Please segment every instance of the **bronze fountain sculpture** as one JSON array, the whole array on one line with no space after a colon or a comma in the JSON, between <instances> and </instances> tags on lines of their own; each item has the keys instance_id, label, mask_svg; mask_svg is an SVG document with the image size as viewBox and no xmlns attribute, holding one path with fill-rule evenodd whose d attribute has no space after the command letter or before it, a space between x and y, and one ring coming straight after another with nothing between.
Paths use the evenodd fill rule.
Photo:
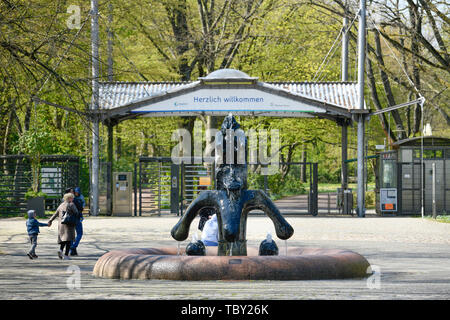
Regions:
<instances>
[{"instance_id":1,"label":"bronze fountain sculpture","mask_svg":"<svg viewBox=\"0 0 450 320\"><path fill-rule=\"evenodd\" d=\"M283 217L273 202L264 192L257 190L247 190L247 174L246 153L240 157L238 145L246 147L245 136L234 118L230 115L225 119L220 132L216 136L216 190L202 191L187 209L185 213L171 231L172 238L181 241L187 239L191 223L203 207L214 207L218 218L219 232L219 248L208 247L205 256L188 256L174 247L112 250L99 258L93 270L94 276L120 279L206 280L304 280L361 278L366 277L370 265L363 256L348 250L295 247L288 248L285 255L259 255L258 249L253 247L247 248L246 231L248 213L256 208L262 210L274 223L276 234L280 239L288 239L295 233L292 227ZM227 153L227 149L232 148L233 161L217 161L217 150Z\"/></svg>"},{"instance_id":2,"label":"bronze fountain sculpture","mask_svg":"<svg viewBox=\"0 0 450 320\"><path fill-rule=\"evenodd\" d=\"M213 207L217 214L219 229L219 242L218 255L224 255L247 256L246 241L246 229L248 213L252 210L261 209L273 221L277 236L281 239L285 240L291 237L294 231L290 224L286 221L270 198L262 190L247 190L247 163L238 163L237 155L232 163L216 163L215 171L217 190L203 191L190 205L180 220L173 228L171 232L173 238L178 241L184 241L188 236L190 224L203 207ZM220 134L216 135L216 142L227 137L234 137L233 143L219 143L218 145L223 147L225 155L227 151L227 145L232 147L235 154L239 153L237 139L233 132L239 130L240 126L232 115L228 115L223 122ZM232 133L227 135L227 131Z\"/></svg>"}]
</instances>

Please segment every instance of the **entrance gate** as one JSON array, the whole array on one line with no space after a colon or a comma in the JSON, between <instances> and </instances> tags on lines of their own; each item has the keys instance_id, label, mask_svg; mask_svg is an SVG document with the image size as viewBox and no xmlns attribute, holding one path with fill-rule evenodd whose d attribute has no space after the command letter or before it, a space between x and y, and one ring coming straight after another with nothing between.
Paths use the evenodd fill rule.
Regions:
<instances>
[{"instance_id":1,"label":"entrance gate","mask_svg":"<svg viewBox=\"0 0 450 320\"><path fill-rule=\"evenodd\" d=\"M184 164L184 163L180 165L181 169L181 190L180 190L182 202L181 211L181 215L189 205L198 195L201 191L206 190L212 189L214 185L213 181L213 177L211 169L213 165L207 164Z\"/></svg>"},{"instance_id":2,"label":"entrance gate","mask_svg":"<svg viewBox=\"0 0 450 320\"><path fill-rule=\"evenodd\" d=\"M138 196L139 216L143 213L154 214L169 213L171 208L170 206L172 182L172 163L170 158L166 157L160 157L156 158L152 157L141 157L139 160L138 182L134 184L138 189Z\"/></svg>"},{"instance_id":3,"label":"entrance gate","mask_svg":"<svg viewBox=\"0 0 450 320\"><path fill-rule=\"evenodd\" d=\"M309 214L316 216L319 212L318 179L318 164L309 162L285 162L280 164L279 174L272 176L263 175L249 171L249 189L258 189L263 190L270 195L274 195L277 199L280 194L286 194L283 198L276 201L276 205L283 215L305 215ZM255 211L251 214L262 214L262 211Z\"/></svg>"},{"instance_id":4,"label":"entrance gate","mask_svg":"<svg viewBox=\"0 0 450 320\"><path fill-rule=\"evenodd\" d=\"M169 157L141 157L135 168L134 191L135 195L134 216L176 213L178 215L182 215L191 202L204 190L212 190L215 186L213 172L214 164L173 164ZM277 202L277 206L283 214L292 215L303 215L310 214L315 216L322 210L330 211L330 196L327 195L328 202L321 209L318 189L318 164L309 162L291 162L289 163L280 163L280 168L288 171L283 178L273 176L261 175L257 170L253 171L249 164L248 181L248 188L265 190L268 194L276 195L282 192L293 195ZM250 214L262 214L262 211L254 211Z\"/></svg>"}]
</instances>

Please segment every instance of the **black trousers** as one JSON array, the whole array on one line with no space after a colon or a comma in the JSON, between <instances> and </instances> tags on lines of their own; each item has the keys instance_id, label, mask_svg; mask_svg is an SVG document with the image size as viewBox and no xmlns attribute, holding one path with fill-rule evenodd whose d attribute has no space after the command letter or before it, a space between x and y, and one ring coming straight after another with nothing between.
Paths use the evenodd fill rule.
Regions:
<instances>
[{"instance_id":1,"label":"black trousers","mask_svg":"<svg viewBox=\"0 0 450 320\"><path fill-rule=\"evenodd\" d=\"M60 250L64 252L65 255L68 255L69 253L70 248L71 244L71 241L65 241L60 243ZM64 250L65 248L65 252Z\"/></svg>"}]
</instances>

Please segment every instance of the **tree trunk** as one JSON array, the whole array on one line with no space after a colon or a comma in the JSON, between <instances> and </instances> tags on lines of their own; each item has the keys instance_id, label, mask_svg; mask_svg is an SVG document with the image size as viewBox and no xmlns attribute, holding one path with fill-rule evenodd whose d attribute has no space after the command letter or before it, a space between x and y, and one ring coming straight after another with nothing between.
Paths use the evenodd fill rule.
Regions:
<instances>
[{"instance_id":1,"label":"tree trunk","mask_svg":"<svg viewBox=\"0 0 450 320\"><path fill-rule=\"evenodd\" d=\"M383 57L382 52L380 38L378 32L375 30L373 33L375 38L376 54L377 61L380 67L380 75L383 85L384 90L388 101L389 106L393 106L397 104L396 103L392 91L389 79L387 75L384 71L385 66ZM392 110L391 113L393 117L396 127L398 133L397 134L398 139L402 139L406 138L404 127L398 110Z\"/></svg>"},{"instance_id":2,"label":"tree trunk","mask_svg":"<svg viewBox=\"0 0 450 320\"><path fill-rule=\"evenodd\" d=\"M306 178L306 165L304 164L303 163L301 167L300 178L301 182L305 183L307 179ZM306 162L307 158L307 155L306 146L307 145L303 144L303 147L301 155L301 161L302 163Z\"/></svg>"},{"instance_id":3,"label":"tree trunk","mask_svg":"<svg viewBox=\"0 0 450 320\"><path fill-rule=\"evenodd\" d=\"M181 76L181 81L189 81L191 77L192 70L187 58L182 56L189 50L189 43L186 39L190 39L190 34L187 20L187 5L186 0L179 0L174 3L166 4L165 7L168 17L172 27L172 31L174 35L175 39L177 43L176 50L177 55L179 59L178 66L178 72Z\"/></svg>"},{"instance_id":4,"label":"tree trunk","mask_svg":"<svg viewBox=\"0 0 450 320\"><path fill-rule=\"evenodd\" d=\"M377 110L381 110L383 109L379 100L378 94L376 88L376 84L375 77L373 73L372 63L371 63L370 59L367 59L367 68L368 84L371 94L374 105ZM378 115L384 132L386 136L390 141L390 143L395 142L396 138L394 134L390 129L384 113Z\"/></svg>"},{"instance_id":5,"label":"tree trunk","mask_svg":"<svg viewBox=\"0 0 450 320\"><path fill-rule=\"evenodd\" d=\"M148 135L145 131L141 131L142 141L143 139L142 143L141 152L141 156L148 156Z\"/></svg>"},{"instance_id":6,"label":"tree trunk","mask_svg":"<svg viewBox=\"0 0 450 320\"><path fill-rule=\"evenodd\" d=\"M4 138L3 143L3 147L2 154L5 155L7 154L7 146L10 129L11 124L13 115L13 110L11 110L7 121L7 125L6 125Z\"/></svg>"},{"instance_id":7,"label":"tree trunk","mask_svg":"<svg viewBox=\"0 0 450 320\"><path fill-rule=\"evenodd\" d=\"M413 77L413 81L416 89L420 91L420 73L417 56L419 55L419 44L418 35L421 34L422 24L422 19L418 11L418 6L409 6L410 19L413 32L412 31L411 44L412 59ZM419 133L423 114L422 116L421 104L417 104L415 108L414 115L414 119L413 134ZM419 94L416 92L416 98L419 98Z\"/></svg>"},{"instance_id":8,"label":"tree trunk","mask_svg":"<svg viewBox=\"0 0 450 320\"><path fill-rule=\"evenodd\" d=\"M28 131L30 127L31 115L32 107L31 103L28 103L26 106L24 121L24 132Z\"/></svg>"},{"instance_id":9,"label":"tree trunk","mask_svg":"<svg viewBox=\"0 0 450 320\"><path fill-rule=\"evenodd\" d=\"M115 159L116 161L121 158L122 152L122 140L120 136L121 130L121 128L119 124L115 126L116 130L115 137L116 135L116 142Z\"/></svg>"}]
</instances>

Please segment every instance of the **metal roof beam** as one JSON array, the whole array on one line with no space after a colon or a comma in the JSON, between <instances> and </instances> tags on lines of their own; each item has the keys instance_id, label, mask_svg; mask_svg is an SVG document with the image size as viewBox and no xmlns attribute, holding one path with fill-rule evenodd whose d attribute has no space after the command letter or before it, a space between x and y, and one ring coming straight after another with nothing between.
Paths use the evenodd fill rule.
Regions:
<instances>
[{"instance_id":1,"label":"metal roof beam","mask_svg":"<svg viewBox=\"0 0 450 320\"><path fill-rule=\"evenodd\" d=\"M426 98L421 97L421 98L411 101L393 106L385 108L384 109L375 111L370 113L371 117L373 115L383 114L382 113L388 112L399 109L405 107L415 104L420 103L420 104L424 103L425 99Z\"/></svg>"}]
</instances>

